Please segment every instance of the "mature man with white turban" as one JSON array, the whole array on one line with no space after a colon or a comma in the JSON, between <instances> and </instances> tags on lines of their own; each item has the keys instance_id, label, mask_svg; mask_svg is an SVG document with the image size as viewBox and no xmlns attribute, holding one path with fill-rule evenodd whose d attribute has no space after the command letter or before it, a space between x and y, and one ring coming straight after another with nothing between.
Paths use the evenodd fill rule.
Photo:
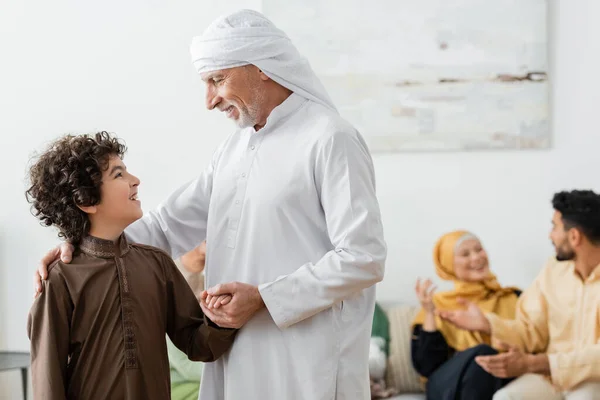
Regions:
<instances>
[{"instance_id":1,"label":"mature man with white turban","mask_svg":"<svg viewBox=\"0 0 600 400\"><path fill-rule=\"evenodd\" d=\"M233 347L224 357L205 366L200 394L202 400L296 400L369 399L368 351L375 300L375 284L383 278L386 253L371 157L361 135L339 115L327 93L307 62L298 52L284 32L258 12L243 10L215 20L191 45L193 64L206 84L206 107L225 112L239 127L217 150L209 165L196 180L175 192L165 203L126 230L130 240L160 247L177 257L207 238L206 282L209 288L202 303L205 313L216 323L225 327L241 327ZM233 294L230 304L221 305L218 294ZM63 256L70 252L63 246Z\"/></svg>"}]
</instances>

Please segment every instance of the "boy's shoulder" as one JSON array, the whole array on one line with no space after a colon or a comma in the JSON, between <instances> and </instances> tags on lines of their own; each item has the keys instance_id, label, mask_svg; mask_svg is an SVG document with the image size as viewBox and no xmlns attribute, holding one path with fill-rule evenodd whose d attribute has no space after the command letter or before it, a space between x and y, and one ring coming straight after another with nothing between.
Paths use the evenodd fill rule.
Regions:
<instances>
[{"instance_id":1,"label":"boy's shoulder","mask_svg":"<svg viewBox=\"0 0 600 400\"><path fill-rule=\"evenodd\" d=\"M147 254L168 262L173 263L171 256L165 251L159 248L153 246L137 243L129 243L129 244L133 250L139 252L143 254Z\"/></svg>"},{"instance_id":2,"label":"boy's shoulder","mask_svg":"<svg viewBox=\"0 0 600 400\"><path fill-rule=\"evenodd\" d=\"M82 257L76 252L75 252L72 259L69 263L65 263L60 259L53 261L47 268L48 275L46 280L55 284L59 282L66 284L69 282L73 283L77 281L76 277L81 275L81 272L86 270L86 268L81 268L86 266L86 262L83 262Z\"/></svg>"},{"instance_id":3,"label":"boy's shoulder","mask_svg":"<svg viewBox=\"0 0 600 400\"><path fill-rule=\"evenodd\" d=\"M66 264L59 259L52 262L47 269L47 277L42 282L44 289L38 298L44 297L48 292L50 287L54 297L58 296L67 297L69 296L69 287L72 286L72 281L69 277L69 264ZM34 302L35 305L38 302Z\"/></svg>"},{"instance_id":4,"label":"boy's shoulder","mask_svg":"<svg viewBox=\"0 0 600 400\"><path fill-rule=\"evenodd\" d=\"M47 280L58 280L56 279L64 280L65 278L64 274L67 263L66 265L62 260L58 259L57 259L50 264L47 269ZM76 264L76 260L72 260L75 262Z\"/></svg>"},{"instance_id":5,"label":"boy's shoulder","mask_svg":"<svg viewBox=\"0 0 600 400\"><path fill-rule=\"evenodd\" d=\"M61 260L59 259L58 259L54 261L47 267L48 277L53 272L51 271L56 271L53 273L59 273L61 270L61 264L63 264Z\"/></svg>"}]
</instances>

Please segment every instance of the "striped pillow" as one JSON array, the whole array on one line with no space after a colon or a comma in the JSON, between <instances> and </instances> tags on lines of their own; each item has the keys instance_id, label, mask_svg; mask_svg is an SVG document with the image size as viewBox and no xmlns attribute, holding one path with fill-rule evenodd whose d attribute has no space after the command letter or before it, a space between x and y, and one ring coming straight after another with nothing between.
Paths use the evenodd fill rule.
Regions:
<instances>
[{"instance_id":1,"label":"striped pillow","mask_svg":"<svg viewBox=\"0 0 600 400\"><path fill-rule=\"evenodd\" d=\"M386 383L387 387L396 389L400 393L412 393L423 392L423 387L419 376L412 366L411 355L411 338L412 334L410 330L411 323L419 310L417 306L402 305L395 306L387 310L387 314L389 319L390 333L390 354L388 360L388 365L386 375Z\"/></svg>"}]
</instances>

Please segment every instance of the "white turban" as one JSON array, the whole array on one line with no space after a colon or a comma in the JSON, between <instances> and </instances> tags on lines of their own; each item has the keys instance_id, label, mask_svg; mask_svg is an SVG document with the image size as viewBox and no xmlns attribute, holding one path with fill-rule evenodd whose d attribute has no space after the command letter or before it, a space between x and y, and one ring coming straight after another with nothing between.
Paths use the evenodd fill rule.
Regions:
<instances>
[{"instance_id":1,"label":"white turban","mask_svg":"<svg viewBox=\"0 0 600 400\"><path fill-rule=\"evenodd\" d=\"M336 109L327 92L305 58L301 56L286 34L260 13L252 10L242 10L219 18L212 23L201 36L194 37L190 48L193 65L199 73L225 69L251 64L256 66L274 81L299 95L323 105L335 111Z\"/></svg>"}]
</instances>

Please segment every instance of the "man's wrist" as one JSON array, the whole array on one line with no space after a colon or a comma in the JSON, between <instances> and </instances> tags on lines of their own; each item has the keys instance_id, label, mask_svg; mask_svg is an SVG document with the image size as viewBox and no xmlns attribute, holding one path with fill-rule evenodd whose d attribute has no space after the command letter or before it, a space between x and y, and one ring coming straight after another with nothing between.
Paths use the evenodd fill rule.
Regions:
<instances>
[{"instance_id":1,"label":"man's wrist","mask_svg":"<svg viewBox=\"0 0 600 400\"><path fill-rule=\"evenodd\" d=\"M546 375L550 375L550 365L549 360L547 354L528 354L526 359L527 371L528 373L532 373Z\"/></svg>"},{"instance_id":2,"label":"man's wrist","mask_svg":"<svg viewBox=\"0 0 600 400\"><path fill-rule=\"evenodd\" d=\"M258 286L255 286L255 294L257 306L258 311L259 310L265 307L267 307L266 306L262 297Z\"/></svg>"}]
</instances>

